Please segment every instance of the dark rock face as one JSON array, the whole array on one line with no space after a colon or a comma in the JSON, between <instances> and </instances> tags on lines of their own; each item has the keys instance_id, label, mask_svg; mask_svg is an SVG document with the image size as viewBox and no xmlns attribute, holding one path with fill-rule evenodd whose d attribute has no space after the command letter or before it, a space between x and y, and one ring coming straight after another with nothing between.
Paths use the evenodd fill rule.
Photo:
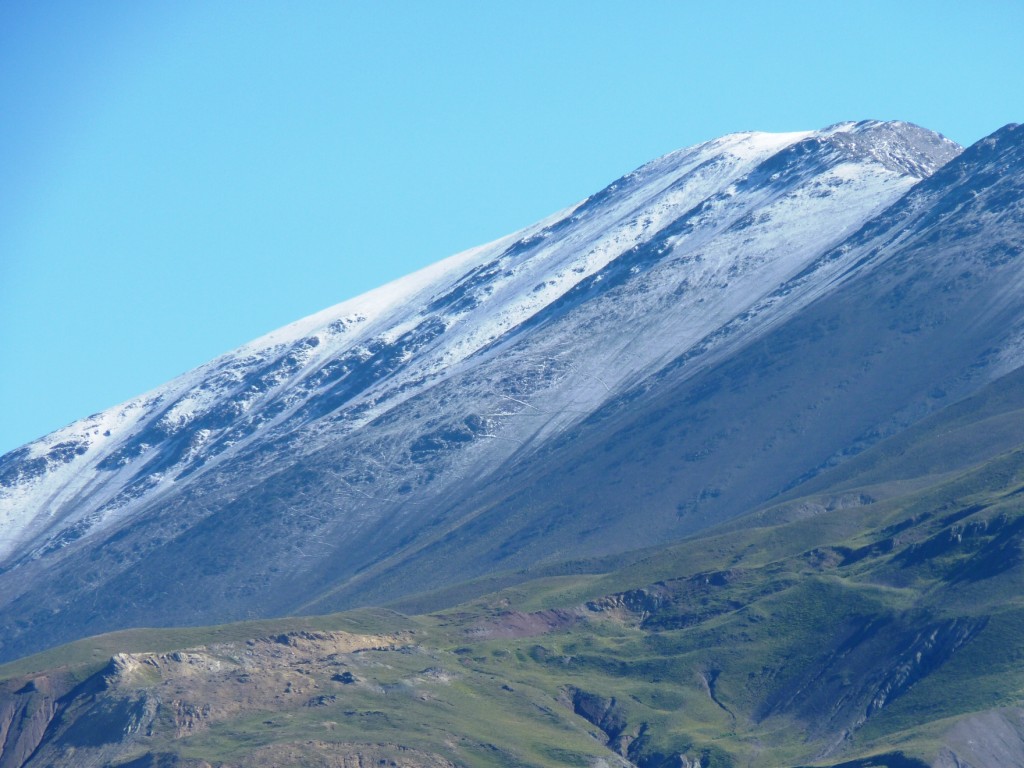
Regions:
<instances>
[{"instance_id":1,"label":"dark rock face","mask_svg":"<svg viewBox=\"0 0 1024 768\"><path fill-rule=\"evenodd\" d=\"M815 722L822 732L853 732L917 683L940 667L985 628L986 617L966 617L928 624L907 616L897 620L889 617L877 617L851 625L845 637L836 638L835 647L766 703L759 716L764 717L783 712L792 712L809 722Z\"/></svg>"},{"instance_id":2,"label":"dark rock face","mask_svg":"<svg viewBox=\"0 0 1024 768\"><path fill-rule=\"evenodd\" d=\"M634 724L629 723L625 713L614 697L608 698L576 688L569 688L566 693L570 700L573 712L600 729L607 738L607 746L639 768L718 768L729 763L714 759L710 750L695 750L698 755L692 758L687 753L658 751L650 747L650 726L645 722Z\"/></svg>"},{"instance_id":3,"label":"dark rock face","mask_svg":"<svg viewBox=\"0 0 1024 768\"><path fill-rule=\"evenodd\" d=\"M625 717L614 698L608 699L592 693L577 689L571 689L569 693L571 697L573 711L580 716L599 728L607 735L609 747L617 745L627 725Z\"/></svg>"},{"instance_id":4,"label":"dark rock face","mask_svg":"<svg viewBox=\"0 0 1024 768\"><path fill-rule=\"evenodd\" d=\"M25 681L19 680L5 685L6 690L0 692L0 768L20 768L37 749L57 711L57 701L62 694L60 685L54 686L49 677L41 676Z\"/></svg>"}]
</instances>

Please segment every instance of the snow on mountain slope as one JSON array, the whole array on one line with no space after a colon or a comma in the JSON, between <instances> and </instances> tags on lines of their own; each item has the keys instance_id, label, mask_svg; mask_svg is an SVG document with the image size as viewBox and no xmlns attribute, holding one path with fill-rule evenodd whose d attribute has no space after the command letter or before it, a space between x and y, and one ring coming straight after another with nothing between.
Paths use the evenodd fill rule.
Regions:
<instances>
[{"instance_id":1,"label":"snow on mountain slope","mask_svg":"<svg viewBox=\"0 0 1024 768\"><path fill-rule=\"evenodd\" d=\"M375 539L399 539L443 519L443 503L469 478L480 478L574 424L685 354L696 371L732 345L744 344L817 296L829 279L850 266L841 255L822 265L818 260L960 151L952 142L910 124L864 121L799 134L740 133L670 154L629 174L585 201L516 234L472 250L262 337L122 406L80 421L0 458L0 577L12 585L6 601L15 601L57 566L71 568L95 548L118 553L91 577L102 582L183 541L195 527L247 501L283 526L279 543L303 538L303 564L268 543L259 582L270 583L339 557L338 540L350 541L352 567L375 560ZM771 298L782 285L790 286L783 302ZM816 278L793 282L813 264ZM313 479L306 488L294 479L298 471Z\"/></svg>"},{"instance_id":2,"label":"snow on mountain slope","mask_svg":"<svg viewBox=\"0 0 1024 768\"><path fill-rule=\"evenodd\" d=\"M140 398L67 427L5 458L5 469L20 459L3 477L0 558L15 550L24 535L60 519L75 524L97 505L82 502L98 483L111 489L103 503L137 472L136 467L158 446L136 441L134 458L118 451L120 443L154 422L167 438L191 430L189 449L182 458L187 467L224 428L205 427L189 430L189 424L215 411L225 398L233 396L232 410L243 418L288 385L322 368L324 361L353 350L368 356L367 343L391 343L416 326L420 308L417 298L429 300L431 294L442 294L462 278L461 289L480 276L481 270L513 242L527 242L549 236L549 227L565 219L565 215L488 246L469 251L263 337ZM623 241L631 246L680 207L690 207L716 189L713 185L734 168L761 159L804 134L775 137L751 134L662 158L623 180L630 193L607 190L610 205L573 233L577 242L596 241L581 260L574 249L568 255L580 264L556 264L556 278L535 294L513 295L509 304L487 314L477 324L450 341L440 358L422 362L435 369L450 365L498 335L503 327L512 327L556 294L559 284L577 281L619 254ZM505 275L494 275L480 291L510 293L515 290L511 270ZM249 374L281 360L272 377L261 378L260 386L243 387ZM91 472L114 454L120 471L97 476ZM641 222L629 214L657 198L655 213ZM526 281L547 266L545 262L566 254L539 254ZM685 175L697 176L681 190L665 190ZM461 305L455 304L452 312L435 314L459 319ZM163 482L174 482L164 474L154 481L153 491ZM720 155L721 149L734 149L736 154ZM117 518L109 513L96 524Z\"/></svg>"}]
</instances>

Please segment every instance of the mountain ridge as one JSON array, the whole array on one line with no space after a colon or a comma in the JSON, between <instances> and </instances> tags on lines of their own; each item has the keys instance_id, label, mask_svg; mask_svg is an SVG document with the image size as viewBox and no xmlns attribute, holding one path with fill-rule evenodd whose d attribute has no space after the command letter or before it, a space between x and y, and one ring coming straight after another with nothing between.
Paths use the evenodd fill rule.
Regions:
<instances>
[{"instance_id":1,"label":"mountain ridge","mask_svg":"<svg viewBox=\"0 0 1024 768\"><path fill-rule=\"evenodd\" d=\"M321 325L320 318L332 318L327 324L327 330L334 328L347 330L346 326L355 323L367 322L367 314L372 315L374 309L380 310L380 303L395 303L410 296L401 292L410 290L407 286L412 286L411 292L413 293L439 271L447 274L452 264L459 265L467 258L482 250L479 248L468 251L425 269L413 275L354 299L287 327L290 334L299 329L313 330L310 326ZM193 398L178 396L170 408L165 408L158 418L164 422L165 439L175 436L177 424L187 425L193 418L196 411L203 413L203 391L198 391ZM205 372L214 367L223 366L226 360L242 357L243 363L247 355L262 352L283 341L288 341L289 337L284 335L285 329L271 333L239 348L235 353L229 353L196 370ZM124 448L102 458L98 463L99 468L109 470L115 469L120 465L130 462L150 445L143 440L136 439L134 447ZM61 430L57 433L65 432L66 438L54 447L56 463L67 458L69 453L76 454L80 451L88 451L92 446L87 444L83 436ZM142 407L142 402L148 397L144 395L123 405L110 409L99 416L104 423L95 425L97 428L78 431L92 431L96 437L110 430L112 425L107 423L115 413L136 410ZM681 154L691 154L702 151L709 146L717 147L726 140L718 140L699 145L691 150L672 153L624 178L641 177L650 166L658 166L670 162ZM528 244L533 237L547 237L546 229L551 226L556 226L560 223L564 224L570 217L560 217L554 224L545 226L543 222L518 234L518 238L521 244ZM300 347L292 352L296 364L301 364L306 356L321 359L331 356L327 354L316 354L310 347L313 341L307 342L306 346L301 346L302 339L293 337L291 341L300 343ZM580 216L579 210L586 208L594 200L605 201L618 186L617 182L603 192L572 208L572 215ZM739 139L738 143L742 145L744 139L750 139L755 144L766 139L769 134L738 134L728 138ZM164 390L175 385L175 382L188 381L190 375L186 374L162 388L155 389L157 404L165 397ZM782 145L795 140L805 141L809 134L782 134ZM850 124L838 124L822 131L826 136ZM218 421L238 414L215 415L211 420L215 428ZM401 324L398 329L385 334L385 342L388 335L401 338ZM420 334L428 336L434 332L429 326ZM516 234L495 242L498 243L506 242L517 237ZM10 528L12 522L8 511L5 528ZM432 303L434 307L440 307L439 300L435 298ZM55 501L59 503L59 498L42 502L51 504ZM458 288L464 292L468 287L464 284ZM266 386L268 382L256 381L258 385ZM281 376L281 372L273 371L274 375ZM238 407L245 407L249 404L244 402ZM310 335L307 332L302 334L303 338ZM483 265L479 265L474 269L479 270ZM74 503L79 499L70 499ZM442 271L440 267L449 268ZM9 482L5 489L11 487ZM468 276L471 281L474 276ZM321 346L318 341L315 346ZM382 301L385 296L390 297ZM721 153L714 157L719 158ZM607 276L602 275L602 280ZM701 170L700 166L695 170ZM446 359L445 363L450 364ZM319 330L324 330L322 326Z\"/></svg>"},{"instance_id":2,"label":"mountain ridge","mask_svg":"<svg viewBox=\"0 0 1024 768\"><path fill-rule=\"evenodd\" d=\"M516 515L488 511L488 496L515 498L520 468L553 452L561 460L560 436L581 434L616 411L613 402L648 402L653 391L684 385L676 367L712 383L711 371L759 344L778 345L780 327L841 287L864 253L842 248L871 220L884 229L886 211L924 183L914 173L937 176L960 149L915 125L866 121L780 137L744 133L669 154L536 226L406 279L411 293L440 272L445 278L422 290L422 305L407 299L400 318L384 332L368 312L318 313L331 332L317 337L309 320L292 325L288 344L264 359L248 344L233 361L212 361L209 372L232 396L219 399L201 386L153 406L134 435L125 434L90 480L94 496L34 517L1 577L21 593L0 609L4 622L26 614L51 627L56 606L70 624L101 630L58 593L90 597L111 628L150 619L170 623L207 617L244 618L248 611L286 612L471 520L490 521L522 564L565 547L557 538L538 548L546 520L567 519L564 543L588 526L587 513L574 518L590 490L564 509L547 483L531 481L534 519L515 533ZM604 504L602 515L620 515L617 534L607 534L602 547L631 546L682 534L755 506L764 496L732 501L713 482L688 493L667 489L630 525L620 503ZM44 454L0 458L0 476L8 478L49 459L72 474L80 445L52 442ZM590 486L597 442L575 453L579 482ZM816 463L829 462L848 445L821 446ZM199 564L209 573L175 574L175 562ZM483 555L470 574L489 567ZM642 442L645 427L639 421L633 431ZM699 457L703 447L679 447ZM454 558L453 572L469 564Z\"/></svg>"}]
</instances>

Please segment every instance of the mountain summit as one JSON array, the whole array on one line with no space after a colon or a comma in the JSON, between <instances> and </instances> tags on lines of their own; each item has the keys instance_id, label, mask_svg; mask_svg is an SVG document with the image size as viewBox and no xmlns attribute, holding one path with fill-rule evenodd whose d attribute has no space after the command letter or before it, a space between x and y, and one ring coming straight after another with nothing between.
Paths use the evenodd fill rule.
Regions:
<instances>
[{"instance_id":1,"label":"mountain summit","mask_svg":"<svg viewBox=\"0 0 1024 768\"><path fill-rule=\"evenodd\" d=\"M481 576L675 540L785 496L871 445L984 388L1024 363L1024 311L1019 301L1024 133L1010 125L966 150L934 133L908 123L862 121L811 132L734 134L664 156L630 173L591 197L523 231L456 256L260 338L130 402L83 420L0 457L0 659L77 637L132 625L169 625L326 610L385 601Z\"/></svg>"}]
</instances>

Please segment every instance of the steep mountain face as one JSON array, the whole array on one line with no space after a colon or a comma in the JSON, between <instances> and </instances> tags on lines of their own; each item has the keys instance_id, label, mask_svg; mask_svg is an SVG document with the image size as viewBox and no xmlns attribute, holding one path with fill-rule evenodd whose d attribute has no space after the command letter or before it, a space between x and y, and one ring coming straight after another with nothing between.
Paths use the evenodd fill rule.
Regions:
<instances>
[{"instance_id":1,"label":"steep mountain face","mask_svg":"<svg viewBox=\"0 0 1024 768\"><path fill-rule=\"evenodd\" d=\"M964 152L937 135L908 124L869 121L800 134L737 134L660 158L559 215L264 337L125 405L82 421L0 458L0 658L117 626L224 620L376 601L555 556L612 552L674 538L737 515L1018 367L1023 329L1020 307L1022 132L1012 125Z\"/></svg>"}]
</instances>

